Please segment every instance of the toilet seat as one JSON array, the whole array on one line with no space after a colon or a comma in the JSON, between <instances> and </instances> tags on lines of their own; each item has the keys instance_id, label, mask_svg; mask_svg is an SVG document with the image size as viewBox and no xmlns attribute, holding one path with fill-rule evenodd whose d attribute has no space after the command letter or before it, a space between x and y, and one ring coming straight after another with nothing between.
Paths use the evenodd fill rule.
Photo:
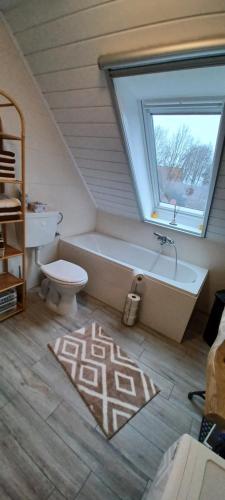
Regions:
<instances>
[{"instance_id":1,"label":"toilet seat","mask_svg":"<svg viewBox=\"0 0 225 500\"><path fill-rule=\"evenodd\" d=\"M58 260L49 264L43 265L41 267L42 272L53 281L60 284L85 284L88 280L88 276L85 270L81 267L77 265L67 261L63 260Z\"/></svg>"}]
</instances>

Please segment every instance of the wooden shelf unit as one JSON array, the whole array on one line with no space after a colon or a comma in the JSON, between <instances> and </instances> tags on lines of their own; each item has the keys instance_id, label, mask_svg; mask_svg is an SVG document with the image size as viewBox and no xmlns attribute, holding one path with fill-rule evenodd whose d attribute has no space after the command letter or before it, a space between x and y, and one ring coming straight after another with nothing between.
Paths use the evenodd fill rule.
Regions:
<instances>
[{"instance_id":1,"label":"wooden shelf unit","mask_svg":"<svg viewBox=\"0 0 225 500\"><path fill-rule=\"evenodd\" d=\"M21 110L15 101L3 91L0 90L0 98L5 100L0 103L0 151L10 149L3 144L3 140L18 141L18 146L20 150L20 178L16 179L0 180L0 193L4 194L7 183L13 187L9 189L16 189L16 185L19 186L21 193L21 218L19 219L0 221L0 229L3 234L5 245L5 252L3 257L0 257L0 263L1 267L0 274L0 293L13 288L17 288L17 303L16 307L8 311L0 313L0 322L25 310L26 289L25 272L25 146L24 119ZM7 112L7 108L14 109L16 118L19 117L20 125L20 134L16 135L4 132L4 127L3 116L1 116L1 107L4 112L4 117ZM8 241L11 224L18 224L17 229L17 234L19 234L20 248L16 248ZM14 273L21 277L15 276L10 270L14 259L17 266L15 258L19 259L18 270Z\"/></svg>"},{"instance_id":2,"label":"wooden shelf unit","mask_svg":"<svg viewBox=\"0 0 225 500\"><path fill-rule=\"evenodd\" d=\"M1 180L0 178L0 184L8 184L6 183L13 184L22 184L22 181L21 180L13 179L3 180L3 179Z\"/></svg>"},{"instance_id":3,"label":"wooden shelf unit","mask_svg":"<svg viewBox=\"0 0 225 500\"><path fill-rule=\"evenodd\" d=\"M18 278L10 273L6 273L8 272L0 274L0 293L9 289L12 288L22 285L24 283L23 279L19 278Z\"/></svg>"},{"instance_id":4,"label":"wooden shelf unit","mask_svg":"<svg viewBox=\"0 0 225 500\"><path fill-rule=\"evenodd\" d=\"M5 133L1 132L0 133L0 139L12 140L16 140L20 141L22 140L21 136L18 136ZM2 94L0 90L0 92L0 97Z\"/></svg>"},{"instance_id":5,"label":"wooden shelf unit","mask_svg":"<svg viewBox=\"0 0 225 500\"><path fill-rule=\"evenodd\" d=\"M9 102L5 103L0 103L0 108L3 107L10 107L14 106L14 104Z\"/></svg>"},{"instance_id":6,"label":"wooden shelf unit","mask_svg":"<svg viewBox=\"0 0 225 500\"><path fill-rule=\"evenodd\" d=\"M20 250L11 246L6 244L5 247L5 249L4 256L0 257L0 261L1 261L14 257L19 256L23 254L22 250Z\"/></svg>"},{"instance_id":7,"label":"wooden shelf unit","mask_svg":"<svg viewBox=\"0 0 225 500\"><path fill-rule=\"evenodd\" d=\"M11 224L20 223L24 223L24 218L19 219L9 220L4 221L0 221L0 226L3 225Z\"/></svg>"}]
</instances>

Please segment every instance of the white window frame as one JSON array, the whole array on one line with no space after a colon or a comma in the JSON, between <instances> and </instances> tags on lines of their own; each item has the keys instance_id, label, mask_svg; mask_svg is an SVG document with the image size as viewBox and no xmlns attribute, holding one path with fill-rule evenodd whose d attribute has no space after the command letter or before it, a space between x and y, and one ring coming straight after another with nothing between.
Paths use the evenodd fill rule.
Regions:
<instances>
[{"instance_id":1,"label":"white window frame","mask_svg":"<svg viewBox=\"0 0 225 500\"><path fill-rule=\"evenodd\" d=\"M191 233L200 236L204 236L216 180L219 164L223 138L224 134L222 123L224 122L224 102L211 99L200 101L192 98L191 100L186 100L159 102L150 102L145 100L140 103L144 126L143 128L146 151L147 164L150 187L153 203L154 210L158 215L157 221L150 217L143 220L149 222L167 226L172 220L175 207L160 201L159 190L156 156L153 116L160 115L205 114L220 114L220 120L214 154L212 171L206 207L204 211L185 208L177 205L177 211L176 220L177 224L176 229Z\"/></svg>"},{"instance_id":2,"label":"white window frame","mask_svg":"<svg viewBox=\"0 0 225 500\"><path fill-rule=\"evenodd\" d=\"M186 102L190 103L196 100L200 103L225 103L224 87L225 65L225 52L220 60L212 54L209 59L205 58L209 51L205 52L196 60L193 51L187 54L171 54L166 62L162 55L154 59L148 58L148 67L134 67L133 64L124 69L124 65L118 65L111 61L102 65L107 72L107 79L109 83L126 152L130 169L131 179L136 196L141 221L199 237L206 237L208 221L213 199L217 175L222 155L225 135L225 114L223 109L214 157L214 168L203 222L198 225L196 220L196 226L192 225L194 214L191 223L189 214L183 214L181 223L179 214L179 225L175 226L169 225L172 219L170 210L166 210L167 218L153 217L154 203L150 186L152 185L148 166L149 159L146 144L142 102L153 104L177 103ZM189 60L185 59L188 54Z\"/></svg>"}]
</instances>

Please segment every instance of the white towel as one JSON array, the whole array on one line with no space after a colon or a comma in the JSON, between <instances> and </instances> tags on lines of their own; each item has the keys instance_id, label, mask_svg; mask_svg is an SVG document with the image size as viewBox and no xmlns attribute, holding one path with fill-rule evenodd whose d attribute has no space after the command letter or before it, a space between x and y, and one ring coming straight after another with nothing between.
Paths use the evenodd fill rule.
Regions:
<instances>
[{"instance_id":1,"label":"white towel","mask_svg":"<svg viewBox=\"0 0 225 500\"><path fill-rule=\"evenodd\" d=\"M6 170L1 168L1 165L0 167L0 174L4 174L15 175L15 170Z\"/></svg>"},{"instance_id":2,"label":"white towel","mask_svg":"<svg viewBox=\"0 0 225 500\"><path fill-rule=\"evenodd\" d=\"M21 215L22 212L20 211L17 211L13 212L0 212L0 219L1 217L14 216Z\"/></svg>"},{"instance_id":3,"label":"white towel","mask_svg":"<svg viewBox=\"0 0 225 500\"><path fill-rule=\"evenodd\" d=\"M15 169L14 168L9 170L10 169L7 169L0 165L0 172L5 173L11 173L15 172Z\"/></svg>"},{"instance_id":4,"label":"white towel","mask_svg":"<svg viewBox=\"0 0 225 500\"><path fill-rule=\"evenodd\" d=\"M15 198L11 198L8 196L4 194L1 194L0 197L0 208L5 208L16 207L21 206L21 203L19 199Z\"/></svg>"}]
</instances>

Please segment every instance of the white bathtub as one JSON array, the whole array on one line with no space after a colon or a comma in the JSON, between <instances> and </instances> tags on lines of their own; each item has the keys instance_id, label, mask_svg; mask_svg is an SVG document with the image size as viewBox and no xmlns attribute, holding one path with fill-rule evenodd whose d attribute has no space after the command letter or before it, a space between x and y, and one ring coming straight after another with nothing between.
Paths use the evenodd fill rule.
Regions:
<instances>
[{"instance_id":1,"label":"white bathtub","mask_svg":"<svg viewBox=\"0 0 225 500\"><path fill-rule=\"evenodd\" d=\"M87 270L89 277L87 292L106 303L122 311L127 293L129 292L135 270L141 272L145 275L143 297L140 319L146 325L179 342L181 341L195 304L207 275L207 270L178 260L177 272L175 276L175 259L127 242L122 240L97 233L87 233L77 236L73 236L61 239L59 249L60 257L79 264Z\"/></svg>"}]
</instances>

